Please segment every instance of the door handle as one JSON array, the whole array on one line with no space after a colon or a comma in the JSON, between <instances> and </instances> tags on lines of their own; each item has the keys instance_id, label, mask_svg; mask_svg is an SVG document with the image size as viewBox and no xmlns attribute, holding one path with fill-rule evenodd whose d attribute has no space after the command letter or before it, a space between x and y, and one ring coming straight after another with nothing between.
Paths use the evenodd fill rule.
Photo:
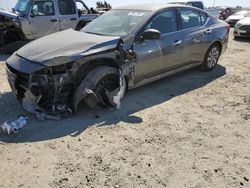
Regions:
<instances>
[{"instance_id":1,"label":"door handle","mask_svg":"<svg viewBox=\"0 0 250 188\"><path fill-rule=\"evenodd\" d=\"M208 34L212 33L213 30L211 29L207 29L205 33Z\"/></svg>"},{"instance_id":2,"label":"door handle","mask_svg":"<svg viewBox=\"0 0 250 188\"><path fill-rule=\"evenodd\" d=\"M73 21L74 20L78 20L76 18L73 18L69 19Z\"/></svg>"},{"instance_id":3,"label":"door handle","mask_svg":"<svg viewBox=\"0 0 250 188\"><path fill-rule=\"evenodd\" d=\"M180 46L178 45L182 44L182 40L176 40L173 45L176 46Z\"/></svg>"},{"instance_id":4,"label":"door handle","mask_svg":"<svg viewBox=\"0 0 250 188\"><path fill-rule=\"evenodd\" d=\"M59 20L55 19L52 19L49 21L53 22L57 22Z\"/></svg>"}]
</instances>

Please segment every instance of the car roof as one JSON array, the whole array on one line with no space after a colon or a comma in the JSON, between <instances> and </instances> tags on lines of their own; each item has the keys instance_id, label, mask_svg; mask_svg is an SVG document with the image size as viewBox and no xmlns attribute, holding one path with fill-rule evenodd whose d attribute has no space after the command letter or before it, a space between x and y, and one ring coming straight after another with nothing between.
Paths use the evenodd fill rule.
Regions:
<instances>
[{"instance_id":1,"label":"car roof","mask_svg":"<svg viewBox=\"0 0 250 188\"><path fill-rule=\"evenodd\" d=\"M133 10L140 10L153 11L157 11L165 8L178 7L188 7L184 5L169 4L165 3L166 4L159 4L155 3L153 4L136 4L124 6L117 7L113 8L116 9Z\"/></svg>"}]
</instances>

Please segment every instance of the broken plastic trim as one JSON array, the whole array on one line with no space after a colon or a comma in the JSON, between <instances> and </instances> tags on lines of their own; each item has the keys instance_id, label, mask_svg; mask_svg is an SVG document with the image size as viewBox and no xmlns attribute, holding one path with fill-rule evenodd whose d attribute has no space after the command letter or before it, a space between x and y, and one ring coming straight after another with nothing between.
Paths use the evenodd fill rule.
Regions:
<instances>
[{"instance_id":1,"label":"broken plastic trim","mask_svg":"<svg viewBox=\"0 0 250 188\"><path fill-rule=\"evenodd\" d=\"M126 91L126 81L124 76L123 75L121 70L119 70L119 88L118 88L112 92L105 91L108 96L110 103L114 105L112 106L116 106L117 109L120 109L121 107L121 99L123 98Z\"/></svg>"},{"instance_id":2,"label":"broken plastic trim","mask_svg":"<svg viewBox=\"0 0 250 188\"><path fill-rule=\"evenodd\" d=\"M20 116L16 119L18 120L11 121L7 121L0 126L2 128L3 132L9 135L13 133L18 133L20 129L22 129L27 123L29 118L25 116Z\"/></svg>"}]
</instances>

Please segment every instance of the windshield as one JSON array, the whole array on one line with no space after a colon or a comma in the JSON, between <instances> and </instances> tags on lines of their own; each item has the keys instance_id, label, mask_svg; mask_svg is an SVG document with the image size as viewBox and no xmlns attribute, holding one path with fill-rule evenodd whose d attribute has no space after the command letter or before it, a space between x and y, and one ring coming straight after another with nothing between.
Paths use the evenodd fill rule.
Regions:
<instances>
[{"instance_id":1,"label":"windshield","mask_svg":"<svg viewBox=\"0 0 250 188\"><path fill-rule=\"evenodd\" d=\"M14 9L16 11L20 12L24 14L27 13L29 6L31 0L18 0L18 1Z\"/></svg>"},{"instance_id":2,"label":"windshield","mask_svg":"<svg viewBox=\"0 0 250 188\"><path fill-rule=\"evenodd\" d=\"M134 27L147 17L150 13L150 11L146 11L128 10L111 10L91 22L86 26L82 29L83 32L101 35L116 36L126 36L132 31Z\"/></svg>"}]
</instances>

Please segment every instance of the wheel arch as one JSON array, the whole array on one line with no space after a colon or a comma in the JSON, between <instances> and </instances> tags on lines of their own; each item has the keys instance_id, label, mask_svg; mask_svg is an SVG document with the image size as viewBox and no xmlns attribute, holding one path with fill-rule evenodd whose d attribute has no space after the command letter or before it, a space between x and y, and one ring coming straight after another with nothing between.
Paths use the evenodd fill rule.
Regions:
<instances>
[{"instance_id":1,"label":"wheel arch","mask_svg":"<svg viewBox=\"0 0 250 188\"><path fill-rule=\"evenodd\" d=\"M75 113L77 109L77 108L80 103L84 98L88 97L89 94L92 94L87 92L90 90L89 89L92 91L94 84L103 73L105 73L105 71L100 74L97 74L96 70L97 71L104 69L105 70L112 68L114 70L118 73L118 68L114 66L109 66L112 64L108 63L110 64L103 62L105 63L98 64L90 69L86 70L86 74L85 75L80 81L77 87L75 88L74 95L72 103ZM93 72L95 76L93 76Z\"/></svg>"},{"instance_id":2,"label":"wheel arch","mask_svg":"<svg viewBox=\"0 0 250 188\"><path fill-rule=\"evenodd\" d=\"M78 71L76 73L77 76L76 77L77 85L76 83L77 87L86 76L89 72L100 66L108 66L119 69L120 67L116 60L112 58L106 57L104 57L102 58L90 60L79 66Z\"/></svg>"},{"instance_id":3,"label":"wheel arch","mask_svg":"<svg viewBox=\"0 0 250 188\"><path fill-rule=\"evenodd\" d=\"M218 40L216 40L212 42L209 47L208 50L214 45L217 44L220 48L220 54L222 52L223 48L223 46L222 41Z\"/></svg>"}]
</instances>

